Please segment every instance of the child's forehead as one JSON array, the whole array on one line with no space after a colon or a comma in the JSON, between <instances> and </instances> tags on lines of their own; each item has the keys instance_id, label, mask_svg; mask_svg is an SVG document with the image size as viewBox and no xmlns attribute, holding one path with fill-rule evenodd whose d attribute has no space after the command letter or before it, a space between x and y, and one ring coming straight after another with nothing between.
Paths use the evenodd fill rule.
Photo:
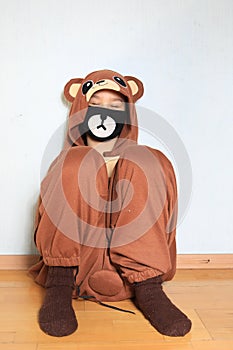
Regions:
<instances>
[{"instance_id":1,"label":"child's forehead","mask_svg":"<svg viewBox=\"0 0 233 350\"><path fill-rule=\"evenodd\" d=\"M107 98L111 99L124 101L125 98L124 97L122 94L116 91L108 89L104 89L96 92L92 95L91 99L94 98Z\"/></svg>"}]
</instances>

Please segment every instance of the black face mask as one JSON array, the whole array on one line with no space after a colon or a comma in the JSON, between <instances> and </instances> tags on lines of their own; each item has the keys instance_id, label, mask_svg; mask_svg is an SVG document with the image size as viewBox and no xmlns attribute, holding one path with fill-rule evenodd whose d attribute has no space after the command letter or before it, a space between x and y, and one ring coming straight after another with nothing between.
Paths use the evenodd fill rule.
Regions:
<instances>
[{"instance_id":1,"label":"black face mask","mask_svg":"<svg viewBox=\"0 0 233 350\"><path fill-rule=\"evenodd\" d=\"M86 133L93 139L97 141L102 142L112 139L120 135L122 129L127 118L127 111L122 111L105 108L89 106L86 114L84 122L79 126L81 135L83 135Z\"/></svg>"}]
</instances>

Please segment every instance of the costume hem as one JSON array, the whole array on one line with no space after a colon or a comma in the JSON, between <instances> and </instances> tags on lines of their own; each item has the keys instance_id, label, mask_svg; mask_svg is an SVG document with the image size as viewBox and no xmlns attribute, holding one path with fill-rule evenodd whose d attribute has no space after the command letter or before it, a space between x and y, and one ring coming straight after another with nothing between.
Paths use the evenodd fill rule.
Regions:
<instances>
[{"instance_id":1,"label":"costume hem","mask_svg":"<svg viewBox=\"0 0 233 350\"><path fill-rule=\"evenodd\" d=\"M127 280L130 282L128 283L141 282L150 278L160 276L158 275L162 275L162 272L158 270L150 269L148 269L143 271L131 273L128 277L127 275Z\"/></svg>"},{"instance_id":2,"label":"costume hem","mask_svg":"<svg viewBox=\"0 0 233 350\"><path fill-rule=\"evenodd\" d=\"M80 262L80 258L78 257L72 257L68 258L60 257L43 257L43 260L46 265L51 266L61 266L68 267L79 266Z\"/></svg>"}]
</instances>

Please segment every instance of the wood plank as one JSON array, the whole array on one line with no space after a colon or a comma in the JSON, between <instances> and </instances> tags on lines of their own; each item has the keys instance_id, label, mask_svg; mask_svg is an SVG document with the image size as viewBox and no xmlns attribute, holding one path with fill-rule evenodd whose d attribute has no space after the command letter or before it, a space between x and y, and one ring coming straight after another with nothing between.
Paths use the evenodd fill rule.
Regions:
<instances>
[{"instance_id":1,"label":"wood plank","mask_svg":"<svg viewBox=\"0 0 233 350\"><path fill-rule=\"evenodd\" d=\"M122 342L116 342L116 343L94 344L70 344L66 345L65 349L68 350L142 350L143 348L149 350L156 350L154 349L163 350L177 350L177 345L176 343L172 344L162 344L164 343L156 344L146 344L143 342L137 343L137 342L130 344L126 342L120 343ZM37 350L64 350L64 345L58 344L39 344ZM179 350L193 350L192 345L190 344L180 344L179 346Z\"/></svg>"},{"instance_id":2,"label":"wood plank","mask_svg":"<svg viewBox=\"0 0 233 350\"><path fill-rule=\"evenodd\" d=\"M156 349L163 350L233 350L233 270L227 270L204 269L188 270L179 269L173 281L165 283L164 288L171 300L189 316L193 324L192 330L184 337L167 337L158 333L135 307L131 300L125 300L121 302L110 303L118 307L136 311L135 315L128 314L106 308L98 304L82 300L72 300L79 324L79 328L74 334L62 338L52 337L45 334L40 330L37 319L38 312L44 296L44 289L34 283L32 279L27 276L27 271L0 271L0 350L97 350L140 350L144 348L148 350Z\"/></svg>"},{"instance_id":3,"label":"wood plank","mask_svg":"<svg viewBox=\"0 0 233 350\"><path fill-rule=\"evenodd\" d=\"M224 283L229 284L229 282L233 282L233 269L226 269L228 270L222 269L191 269L193 270L187 269L178 269L173 280L174 281L181 281L186 282L191 281L193 284L195 281L200 282L204 282L217 283L217 281L220 281Z\"/></svg>"},{"instance_id":4,"label":"wood plank","mask_svg":"<svg viewBox=\"0 0 233 350\"><path fill-rule=\"evenodd\" d=\"M4 332L0 331L0 343L13 343L15 335L15 332Z\"/></svg>"},{"instance_id":5,"label":"wood plank","mask_svg":"<svg viewBox=\"0 0 233 350\"><path fill-rule=\"evenodd\" d=\"M233 340L227 341L224 340L220 341L213 340L211 341L206 341L205 343L201 342L192 342L193 350L231 350L233 349Z\"/></svg>"},{"instance_id":6,"label":"wood plank","mask_svg":"<svg viewBox=\"0 0 233 350\"><path fill-rule=\"evenodd\" d=\"M233 335L233 308L229 308L227 309L211 309L213 310L207 309L198 309L197 312L205 327L214 339L232 339ZM232 292L231 297L232 299L233 294Z\"/></svg>"},{"instance_id":7,"label":"wood plank","mask_svg":"<svg viewBox=\"0 0 233 350\"><path fill-rule=\"evenodd\" d=\"M1 348L1 350L37 350L37 344L18 344L14 343L10 344L6 344L2 343L4 344L0 344Z\"/></svg>"},{"instance_id":8,"label":"wood plank","mask_svg":"<svg viewBox=\"0 0 233 350\"><path fill-rule=\"evenodd\" d=\"M233 254L178 254L177 259L177 268L180 269L233 269ZM0 270L27 270L31 266L38 261L39 258L38 255L0 255Z\"/></svg>"}]
</instances>

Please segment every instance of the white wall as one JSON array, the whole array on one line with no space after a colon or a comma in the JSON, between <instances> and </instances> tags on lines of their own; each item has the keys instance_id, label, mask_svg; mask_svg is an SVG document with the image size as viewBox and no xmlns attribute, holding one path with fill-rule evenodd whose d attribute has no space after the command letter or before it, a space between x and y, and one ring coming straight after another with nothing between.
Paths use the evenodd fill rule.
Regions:
<instances>
[{"instance_id":1,"label":"white wall","mask_svg":"<svg viewBox=\"0 0 233 350\"><path fill-rule=\"evenodd\" d=\"M95 69L109 68L125 74L138 76L145 83L145 95L139 104L158 113L175 129L184 143L192 163L193 177L193 195L187 214L178 228L178 253L233 253L232 217L233 173L232 155L233 143L233 124L232 120L233 102L233 2L229 0L97 0L16 0L0 1L0 65L1 127L0 131L1 151L1 218L0 225L1 245L0 254L25 254L35 252L32 235L34 208L39 191L41 163L45 148L55 130L66 120L68 111L61 97L64 84L71 78L84 76Z\"/></svg>"}]
</instances>

